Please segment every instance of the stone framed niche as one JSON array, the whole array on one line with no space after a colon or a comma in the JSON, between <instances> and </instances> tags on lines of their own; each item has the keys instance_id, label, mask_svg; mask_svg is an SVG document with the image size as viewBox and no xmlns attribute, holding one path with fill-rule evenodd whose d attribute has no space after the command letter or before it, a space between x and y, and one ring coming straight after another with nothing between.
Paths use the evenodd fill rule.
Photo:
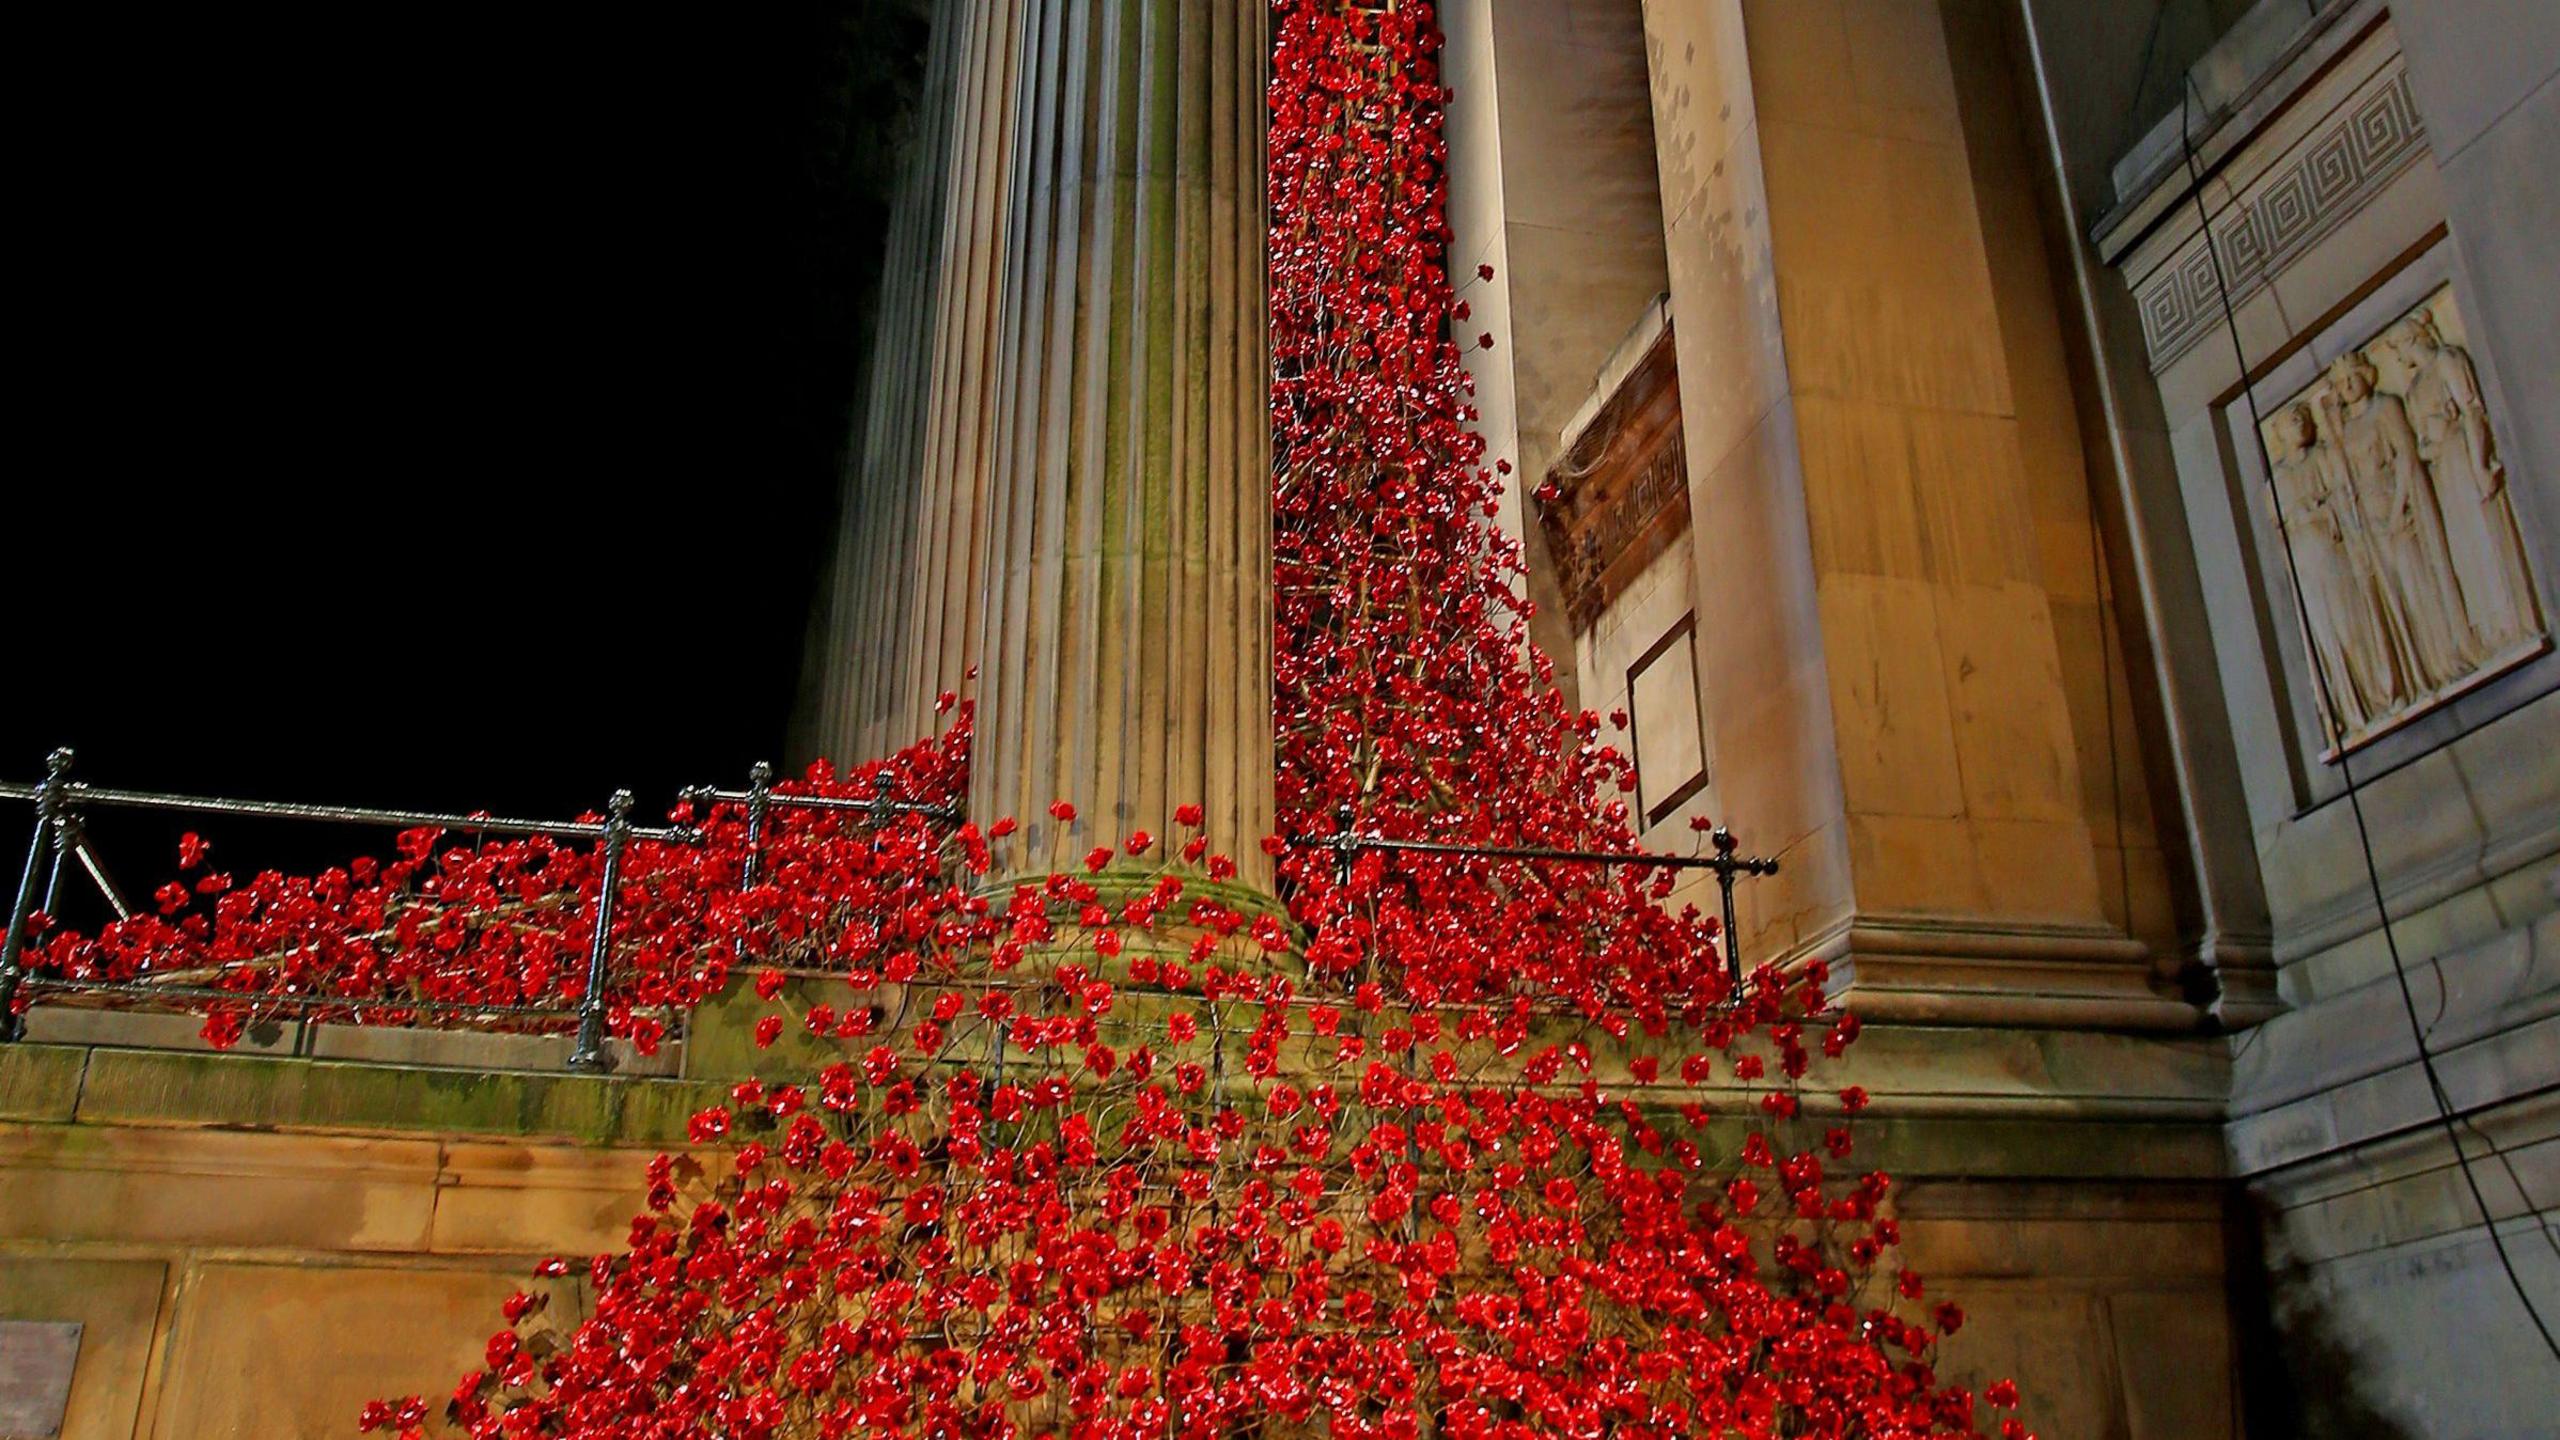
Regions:
<instances>
[{"instance_id":1,"label":"stone framed niche","mask_svg":"<svg viewBox=\"0 0 2560 1440\"><path fill-rule=\"evenodd\" d=\"M2548 629L2501 449L2455 292L2449 280L2337 357L2314 379L2263 415L2259 431L2274 468L2268 520L2288 543L2288 576L2299 595L2295 612L2326 762L2367 745L2551 649Z\"/></svg>"},{"instance_id":2,"label":"stone framed niche","mask_svg":"<svg viewBox=\"0 0 2560 1440\"><path fill-rule=\"evenodd\" d=\"M2439 236L2372 279L2295 348L2268 363L2254 385L2258 432L2237 389L2217 409L2233 482L2232 512L2243 533L2276 696L2289 730L2299 806L2315 804L2341 787L2340 766L2351 759L2360 773L2405 762L2487 721L2517 689L2538 690L2557 680L2550 607L2525 478L2511 460L2453 276L2454 250Z\"/></svg>"},{"instance_id":3,"label":"stone framed niche","mask_svg":"<svg viewBox=\"0 0 2560 1440\"><path fill-rule=\"evenodd\" d=\"M1703 729L1698 704L1695 613L1686 614L1626 669L1626 686L1629 741L1637 772L1638 833L1642 833L1670 818L1706 788L1709 778Z\"/></svg>"}]
</instances>

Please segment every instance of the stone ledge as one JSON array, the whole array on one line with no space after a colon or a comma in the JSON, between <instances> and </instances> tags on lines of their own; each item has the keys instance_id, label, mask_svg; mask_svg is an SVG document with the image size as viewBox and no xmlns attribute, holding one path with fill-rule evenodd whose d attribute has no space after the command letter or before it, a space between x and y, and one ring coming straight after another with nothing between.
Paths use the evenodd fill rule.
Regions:
<instances>
[{"instance_id":1,"label":"stone ledge","mask_svg":"<svg viewBox=\"0 0 2560 1440\"><path fill-rule=\"evenodd\" d=\"M719 1085L668 1079L619 1079L526 1072L478 1072L337 1060L56 1046L29 1042L0 1047L0 1119L106 1126L182 1126L375 1134L494 1135L559 1139L584 1144L656 1145L681 1142L687 1116L721 1096Z\"/></svg>"},{"instance_id":2,"label":"stone ledge","mask_svg":"<svg viewBox=\"0 0 2560 1440\"><path fill-rule=\"evenodd\" d=\"M2437 1123L2436 1109L2409 1033L2406 1007L2396 979L2387 977L2273 1020L2234 1040L2231 1143L2236 1173L2254 1175ZM2560 1086L2560 914L2550 914L2455 954L2410 967L2410 981L2439 1073L2458 1112Z\"/></svg>"},{"instance_id":3,"label":"stone ledge","mask_svg":"<svg viewBox=\"0 0 2560 1440\"><path fill-rule=\"evenodd\" d=\"M1856 1147L1845 1167L1851 1171L1881 1170L1899 1177L1998 1180L2109 1180L2178 1181L2218 1180L2226 1174L2220 1126L2209 1122L2177 1122L1966 1117L1903 1118L1870 1114L1856 1126Z\"/></svg>"},{"instance_id":4,"label":"stone ledge","mask_svg":"<svg viewBox=\"0 0 2560 1440\"><path fill-rule=\"evenodd\" d=\"M2046 1030L1870 1024L1824 1081L1826 1085L1861 1084L1873 1094L1879 1114L1952 1117L1979 1116L2220 1121L2230 1078L2228 1056L2214 1038L2124 1034L2072 1029Z\"/></svg>"},{"instance_id":5,"label":"stone ledge","mask_svg":"<svg viewBox=\"0 0 2560 1440\"><path fill-rule=\"evenodd\" d=\"M87 1054L85 1050L21 1043L0 1048L0 1120L47 1123L66 1123L72 1120L78 1103Z\"/></svg>"},{"instance_id":6,"label":"stone ledge","mask_svg":"<svg viewBox=\"0 0 2560 1440\"><path fill-rule=\"evenodd\" d=\"M571 1035L522 1034L426 1027L285 1021L222 1048L202 1038L203 1017L185 1013L106 1009L80 1005L50 1004L33 1007L25 1016L27 1040L61 1046L164 1050L203 1054L237 1054L358 1060L416 1068L491 1071L563 1072L575 1041ZM628 1040L613 1038L606 1043L615 1076L671 1076L683 1073L685 1047L683 1039L668 1039L654 1054L642 1056Z\"/></svg>"},{"instance_id":7,"label":"stone ledge","mask_svg":"<svg viewBox=\"0 0 2560 1440\"><path fill-rule=\"evenodd\" d=\"M2537 1204L2560 1186L2560 1092L2527 1097L2469 1117L2460 1131L2462 1152L2471 1162L2467 1178L2456 1158L2453 1142L2440 1123L2422 1126L2353 1149L2321 1155L2278 1172L2249 1177L2249 1190L2274 1210L2270 1218L2288 1263L2321 1264L2479 1229L2483 1201L2502 1227L2552 1225Z\"/></svg>"},{"instance_id":8,"label":"stone ledge","mask_svg":"<svg viewBox=\"0 0 2560 1440\"><path fill-rule=\"evenodd\" d=\"M235 1247L450 1256L591 1253L614 1249L643 1203L646 1161L655 1148L604 1148L545 1141L448 1141L435 1137L0 1124L0 1246L72 1244Z\"/></svg>"},{"instance_id":9,"label":"stone ledge","mask_svg":"<svg viewBox=\"0 0 2560 1440\"><path fill-rule=\"evenodd\" d=\"M0 1049L0 1095L11 1097L10 1119L105 1129L183 1128L424 1137L492 1137L598 1146L680 1145L690 1113L723 1097L715 1082L610 1079L513 1073L483 1075L299 1058L190 1054L21 1044ZM2114 1106L2020 1109L2014 1100L1966 1108L1939 1096L1901 1114L1888 1099L1858 1123L1857 1165L1901 1173L2004 1179L2117 1177L2207 1179L2223 1175L2223 1132L2209 1115L2146 1115Z\"/></svg>"},{"instance_id":10,"label":"stone ledge","mask_svg":"<svg viewBox=\"0 0 2560 1440\"><path fill-rule=\"evenodd\" d=\"M1855 917L1796 946L1779 961L1783 967L1818 957L1832 966L1831 994L1871 1024L1983 1026L2182 1034L2203 1029L2203 1008L2153 976L2146 945L2106 925L2014 922L1975 924L1914 915L1880 914Z\"/></svg>"},{"instance_id":11,"label":"stone ledge","mask_svg":"<svg viewBox=\"0 0 2560 1440\"><path fill-rule=\"evenodd\" d=\"M2506 833L2418 856L2386 858L2385 882L2393 931L2413 967L2416 955L2451 952L2493 940L2497 925L2513 927L2560 904L2560 804L2551 804L2529 822L2514 822ZM2305 1008L2345 996L2390 976L2388 948L2368 890L2358 884L2288 922L2282 930L2276 956L2281 989L2290 1007ZM2387 808L2381 791L2365 790L2367 807L2384 810L2375 823L2378 836L2405 822L2409 811ZM2458 773L2460 752L2448 749L2446 764ZM2489 733L2486 727L2462 737L2467 744ZM2512 719L2532 712L2530 707L2501 718ZM2560 738L2560 717L2550 728Z\"/></svg>"},{"instance_id":12,"label":"stone ledge","mask_svg":"<svg viewBox=\"0 0 2560 1440\"><path fill-rule=\"evenodd\" d=\"M2443 1122L2423 1069L2411 1058L2397 1066L2231 1122L2228 1131L2234 1174L2251 1177L2392 1137L2440 1126ZM2553 1016L2436 1054L2436 1068L2454 1115L2468 1117L2560 1089L2560 1016Z\"/></svg>"},{"instance_id":13,"label":"stone ledge","mask_svg":"<svg viewBox=\"0 0 2560 1440\"><path fill-rule=\"evenodd\" d=\"M2413 1062L2406 1009L2397 979L2389 975L2286 1013L2233 1040L2233 1114L2242 1118ZM2417 1000L2431 1049L2438 1054L2560 1013L2560 911L2453 953L2407 965L2411 992Z\"/></svg>"}]
</instances>

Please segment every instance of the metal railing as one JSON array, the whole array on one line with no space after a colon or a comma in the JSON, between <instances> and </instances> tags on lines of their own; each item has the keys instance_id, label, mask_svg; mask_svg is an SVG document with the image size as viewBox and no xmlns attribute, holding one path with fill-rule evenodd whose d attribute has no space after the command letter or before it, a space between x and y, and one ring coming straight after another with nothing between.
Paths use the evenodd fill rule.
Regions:
<instances>
[{"instance_id":1,"label":"metal railing","mask_svg":"<svg viewBox=\"0 0 2560 1440\"><path fill-rule=\"evenodd\" d=\"M242 1004L304 1010L372 1008L512 1020L574 1020L576 1038L566 1064L574 1071L601 1072L611 1065L606 1048L613 914L623 884L626 854L633 839L698 846L704 831L692 825L642 826L632 824L633 792L617 789L607 802L603 820L559 820L211 797L100 787L72 778L73 752L65 747L48 755L45 778L32 784L0 781L0 801L32 801L35 825L0 944L0 1044L22 1038L21 994L44 990L207 1004ZM135 913L90 841L84 816L96 807L165 813L546 837L596 842L602 869L586 951L584 987L575 1007L394 998L371 1000L347 995L238 993L215 987L35 974L25 964L32 915L54 912L66 866L77 863L120 921ZM903 814L957 821L962 807L897 799L893 774L881 770L871 798L778 793L771 764L758 762L744 791L692 786L679 797L704 808L719 802L744 803L748 812L743 884L755 884L770 814L776 806L843 813L877 826Z\"/></svg>"},{"instance_id":2,"label":"metal railing","mask_svg":"<svg viewBox=\"0 0 2560 1440\"><path fill-rule=\"evenodd\" d=\"M1720 890L1722 925L1720 933L1732 995L1739 998L1743 976L1737 924L1736 888L1739 877L1776 875L1780 864L1774 857L1740 857L1738 842L1729 829L1718 826L1709 835L1715 854L1702 856L1570 850L1513 846L1483 846L1410 839L1396 839L1357 830L1347 814L1336 835L1310 843L1337 853L1338 879L1347 881L1354 856L1365 851L1396 852L1466 859L1498 859L1683 870L1703 869L1715 872Z\"/></svg>"},{"instance_id":3,"label":"metal railing","mask_svg":"<svg viewBox=\"0 0 2560 1440\"><path fill-rule=\"evenodd\" d=\"M744 883L753 884L758 872L765 826L773 806L860 814L878 827L901 815L920 815L957 824L965 810L957 802L941 805L895 799L894 778L885 768L875 776L875 794L869 798L777 793L772 787L774 770L770 763L759 761L751 768L749 788L738 792L705 785L680 791L680 799L705 808L716 803L743 803L747 809L747 855L743 873Z\"/></svg>"},{"instance_id":4,"label":"metal railing","mask_svg":"<svg viewBox=\"0 0 2560 1440\"><path fill-rule=\"evenodd\" d=\"M33 989L201 1004L240 1004L317 1011L367 1008L509 1020L574 1020L576 1038L566 1065L584 1073L609 1069L607 1039L613 916L633 839L698 846L706 837L697 825L634 826L632 791L615 790L601 820L553 821L516 817L211 797L100 787L72 778L73 751L61 748L48 755L45 778L32 784L0 782L0 801L31 801L35 825L0 944L0 1044L22 1038L19 998ZM54 913L65 868L76 863L120 921L135 912L89 839L84 816L95 807L164 813L533 836L596 842L602 870L586 947L584 985L575 1007L337 995L237 992L209 986L35 974L25 964L32 915ZM1775 858L1741 856L1732 832L1718 827L1710 836L1714 854L1694 856L1471 845L1384 836L1357 830L1347 815L1338 834L1306 843L1335 852L1345 878L1357 853L1375 851L1455 858L1712 871L1719 882L1727 973L1738 996L1742 979L1735 900L1737 879L1777 873ZM830 812L881 828L902 815L958 823L963 806L899 799L894 774L881 769L870 797L782 792L775 788L773 765L757 762L743 790L694 785L679 792L680 799L702 810L721 803L744 806L746 830L740 885L757 884L772 814L778 808Z\"/></svg>"}]
</instances>

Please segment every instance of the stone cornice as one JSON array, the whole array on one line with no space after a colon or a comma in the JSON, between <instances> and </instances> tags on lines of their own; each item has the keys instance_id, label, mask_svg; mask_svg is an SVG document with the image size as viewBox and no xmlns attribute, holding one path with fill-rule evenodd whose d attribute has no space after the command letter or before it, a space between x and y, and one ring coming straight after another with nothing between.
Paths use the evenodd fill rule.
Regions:
<instances>
[{"instance_id":1,"label":"stone cornice","mask_svg":"<svg viewBox=\"0 0 2560 1440\"><path fill-rule=\"evenodd\" d=\"M2273 136L2284 152L2255 175L2207 174L2212 231L2210 251L2189 207L2159 216L2159 233L2120 258L2135 291L2151 368L2162 371L2223 324L2223 287L2235 310L2367 204L2427 152L2424 128L2396 51L2301 137ZM2253 146L2225 160L2234 173L2250 170Z\"/></svg>"}]
</instances>

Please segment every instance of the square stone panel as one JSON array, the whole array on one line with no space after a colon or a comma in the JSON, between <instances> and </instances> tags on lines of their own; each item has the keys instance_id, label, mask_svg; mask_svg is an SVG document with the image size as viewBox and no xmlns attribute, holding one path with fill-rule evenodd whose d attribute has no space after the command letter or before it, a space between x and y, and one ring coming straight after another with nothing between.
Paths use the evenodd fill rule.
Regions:
<instances>
[{"instance_id":1,"label":"square stone panel","mask_svg":"<svg viewBox=\"0 0 2560 1440\"><path fill-rule=\"evenodd\" d=\"M82 1328L61 1440L131 1440L165 1281L166 1267L160 1260L92 1260L13 1255L0 1258L0 1321L77 1322Z\"/></svg>"},{"instance_id":2,"label":"square stone panel","mask_svg":"<svg viewBox=\"0 0 2560 1440\"><path fill-rule=\"evenodd\" d=\"M521 1283L518 1272L215 1262L193 1271L181 1288L154 1433L158 1440L335 1440L353 1433L356 1417L366 1400L412 1393L442 1397L462 1374L478 1366L487 1337L504 1324L498 1306Z\"/></svg>"},{"instance_id":3,"label":"square stone panel","mask_svg":"<svg viewBox=\"0 0 2560 1440\"><path fill-rule=\"evenodd\" d=\"M1693 617L1685 616L1627 671L1642 814L1636 828L1642 830L1696 792L1707 780L1707 764L1698 708Z\"/></svg>"}]
</instances>

